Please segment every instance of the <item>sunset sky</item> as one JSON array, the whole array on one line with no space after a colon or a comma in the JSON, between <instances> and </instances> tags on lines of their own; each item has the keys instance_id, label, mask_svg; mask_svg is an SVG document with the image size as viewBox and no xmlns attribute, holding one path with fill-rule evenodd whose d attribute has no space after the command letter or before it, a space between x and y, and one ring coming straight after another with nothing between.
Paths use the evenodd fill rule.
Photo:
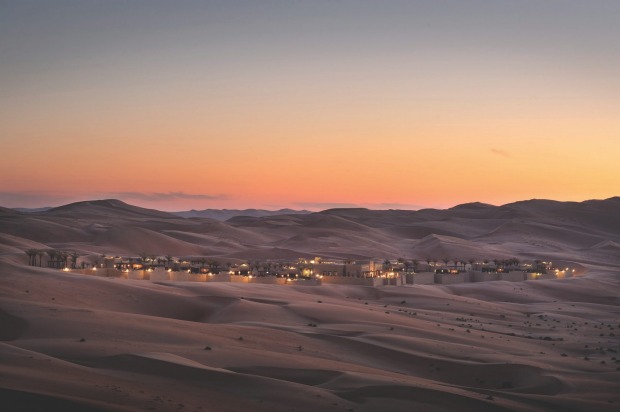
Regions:
<instances>
[{"instance_id":1,"label":"sunset sky","mask_svg":"<svg viewBox=\"0 0 620 412\"><path fill-rule=\"evenodd\" d=\"M582 200L620 195L620 1L573 0L303 1L0 1L0 205L7 207L54 206L78 200L117 198L133 204L165 210L220 208L303 208L316 210L339 206L386 208L448 207L470 201L500 204L531 198Z\"/></svg>"}]
</instances>

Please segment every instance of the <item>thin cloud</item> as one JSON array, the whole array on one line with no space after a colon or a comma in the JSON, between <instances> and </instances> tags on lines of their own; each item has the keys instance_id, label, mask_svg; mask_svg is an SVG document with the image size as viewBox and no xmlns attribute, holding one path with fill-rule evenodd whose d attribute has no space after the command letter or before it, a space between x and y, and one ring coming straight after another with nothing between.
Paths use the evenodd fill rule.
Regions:
<instances>
[{"instance_id":1,"label":"thin cloud","mask_svg":"<svg viewBox=\"0 0 620 412\"><path fill-rule=\"evenodd\" d=\"M353 208L384 209L414 210L425 208L423 206L417 205L398 203L374 203L360 204L352 203L330 202L297 202L297 206L313 210L321 210L337 208Z\"/></svg>"},{"instance_id":2,"label":"thin cloud","mask_svg":"<svg viewBox=\"0 0 620 412\"><path fill-rule=\"evenodd\" d=\"M322 210L336 208L359 208L364 206L356 204L350 203L328 202L297 202L296 205L303 208L318 210Z\"/></svg>"},{"instance_id":3,"label":"thin cloud","mask_svg":"<svg viewBox=\"0 0 620 412\"><path fill-rule=\"evenodd\" d=\"M191 194L183 192L109 192L75 193L70 194L62 193L43 192L26 191L22 192L0 191L0 206L11 208L18 207L36 208L41 207L53 207L86 200L105 199L114 198L127 201L164 202L179 200L217 200L226 199L227 195L219 194L215 195L209 194Z\"/></svg>"},{"instance_id":4,"label":"thin cloud","mask_svg":"<svg viewBox=\"0 0 620 412\"><path fill-rule=\"evenodd\" d=\"M166 201L183 199L196 200L217 200L226 198L226 196L221 194L216 195L208 194L191 194L183 192L154 192L150 193L144 192L118 192L116 193L106 193L105 195L108 197L126 199L133 199L147 201Z\"/></svg>"},{"instance_id":5,"label":"thin cloud","mask_svg":"<svg viewBox=\"0 0 620 412\"><path fill-rule=\"evenodd\" d=\"M423 209L427 206L415 205L411 204L393 203L379 203L375 204L370 204L365 207L376 209L389 209L410 210L416 210Z\"/></svg>"},{"instance_id":6,"label":"thin cloud","mask_svg":"<svg viewBox=\"0 0 620 412\"><path fill-rule=\"evenodd\" d=\"M16 207L49 207L56 206L76 201L75 197L71 196L55 194L43 192L18 192L4 191L0 193L0 206L11 208Z\"/></svg>"},{"instance_id":7,"label":"thin cloud","mask_svg":"<svg viewBox=\"0 0 620 412\"><path fill-rule=\"evenodd\" d=\"M490 149L491 153L492 153L498 156L500 156L506 158L512 158L512 157L509 153L498 149L492 148Z\"/></svg>"}]
</instances>

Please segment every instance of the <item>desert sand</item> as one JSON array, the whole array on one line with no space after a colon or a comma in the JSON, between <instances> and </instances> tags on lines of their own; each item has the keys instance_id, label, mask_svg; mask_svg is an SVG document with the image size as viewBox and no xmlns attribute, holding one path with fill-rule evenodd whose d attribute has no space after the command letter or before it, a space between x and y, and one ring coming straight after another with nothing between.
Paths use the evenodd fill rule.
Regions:
<instances>
[{"instance_id":1,"label":"desert sand","mask_svg":"<svg viewBox=\"0 0 620 412\"><path fill-rule=\"evenodd\" d=\"M606 200L577 203L531 201L498 207L473 203L446 210L401 211L333 210L313 214L231 218L223 222L205 218L187 218L134 207L115 201L86 202L30 214L0 208L0 405L7 411L144 411L406 411L618 411L620 401L620 197ZM547 258L581 267L577 277L554 280L372 288L360 286L326 285L317 287L227 283L155 282L81 275L27 265L26 248L66 248L93 259L101 253L160 253L215 256L221 259L269 258L271 253L292 258L302 255L380 257L490 257Z\"/></svg>"}]
</instances>

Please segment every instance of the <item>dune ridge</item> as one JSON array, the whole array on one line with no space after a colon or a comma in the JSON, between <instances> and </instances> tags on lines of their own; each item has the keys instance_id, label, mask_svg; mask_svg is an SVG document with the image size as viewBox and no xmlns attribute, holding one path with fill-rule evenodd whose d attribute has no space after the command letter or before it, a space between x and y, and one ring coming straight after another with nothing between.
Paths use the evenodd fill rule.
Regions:
<instances>
[{"instance_id":1,"label":"dune ridge","mask_svg":"<svg viewBox=\"0 0 620 412\"><path fill-rule=\"evenodd\" d=\"M526 201L500 207L473 203L446 210L380 211L361 209L335 209L313 214L231 218L227 221L175 216L108 201L86 202L57 210L23 213L0 209L0 399L7 410L187 411L412 411L616 411L620 402L620 255L619 197L606 200L583 202ZM156 282L88 276L28 265L23 248L60 248L75 250L90 260L104 253L176 253L226 259L284 259L300 257L426 257L517 257L525 260L545 256L580 269L578 277L554 280L372 288L352 285L294 286L230 283Z\"/></svg>"}]
</instances>

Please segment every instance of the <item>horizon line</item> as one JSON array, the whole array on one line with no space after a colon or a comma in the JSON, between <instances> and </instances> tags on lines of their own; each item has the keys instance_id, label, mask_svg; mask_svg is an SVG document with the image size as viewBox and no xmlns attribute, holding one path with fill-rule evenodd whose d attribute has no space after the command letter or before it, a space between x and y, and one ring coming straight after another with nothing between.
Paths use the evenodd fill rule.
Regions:
<instances>
[{"instance_id":1,"label":"horizon line","mask_svg":"<svg viewBox=\"0 0 620 412\"><path fill-rule=\"evenodd\" d=\"M578 201L572 200L561 200L546 198L535 198L523 199L501 204L496 204L478 201L465 202L446 207L420 206L413 208L386 207L382 208L378 207L369 207L369 205L335 202L331 203L332 207L318 208L272 207L274 208L262 207L254 207L220 208L214 207L201 209L195 208L179 210L180 209L161 209L152 206L146 207L118 198L88 198L83 200L71 201L53 206L35 206L31 207L23 206L4 206L0 203L0 207L18 211L28 212L45 211L75 204L90 202L118 201L130 206L139 208L155 210L168 213L179 213L209 211L240 211L255 210L273 212L283 211L288 210L296 212L303 212L316 213L329 210L344 209L360 209L378 211L396 210L409 211L418 211L427 209L442 210L446 210L465 205L479 204L494 207L500 207L516 203L532 201L547 201L561 203L582 203L590 201L605 201L620 198L620 194L606 198L591 198Z\"/></svg>"}]
</instances>

